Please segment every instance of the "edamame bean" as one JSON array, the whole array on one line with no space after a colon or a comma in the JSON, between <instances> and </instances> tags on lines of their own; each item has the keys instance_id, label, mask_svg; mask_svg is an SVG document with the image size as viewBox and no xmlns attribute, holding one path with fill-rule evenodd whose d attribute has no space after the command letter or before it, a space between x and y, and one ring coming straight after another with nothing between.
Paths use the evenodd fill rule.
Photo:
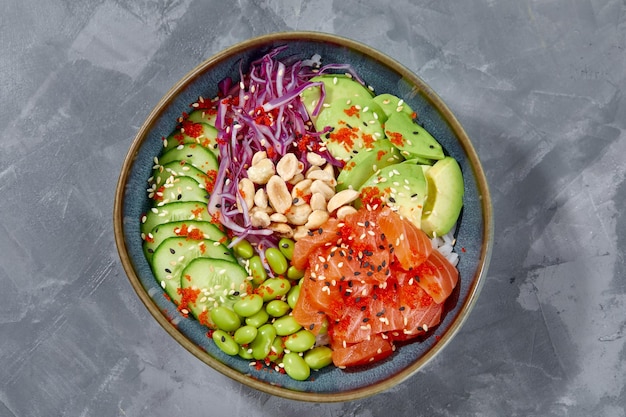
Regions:
<instances>
[{"instance_id":1,"label":"edamame bean","mask_svg":"<svg viewBox=\"0 0 626 417\"><path fill-rule=\"evenodd\" d=\"M258 286L266 280L267 276L267 272L264 267L260 256L256 255L249 259L249 266L250 272L252 276L252 281L253 285Z\"/></svg>"},{"instance_id":2,"label":"edamame bean","mask_svg":"<svg viewBox=\"0 0 626 417\"><path fill-rule=\"evenodd\" d=\"M247 347L240 346L238 354L239 356L240 357L246 360L250 360L253 359L251 348Z\"/></svg>"},{"instance_id":3,"label":"edamame bean","mask_svg":"<svg viewBox=\"0 0 626 417\"><path fill-rule=\"evenodd\" d=\"M256 327L248 325L245 325L236 330L233 336L234 341L240 345L245 345L250 343L257 337L258 331Z\"/></svg>"},{"instance_id":4,"label":"edamame bean","mask_svg":"<svg viewBox=\"0 0 626 417\"><path fill-rule=\"evenodd\" d=\"M241 321L238 315L232 310L224 306L219 306L214 308L210 312L210 317L213 322L219 329L227 332L231 332L237 330L241 325Z\"/></svg>"},{"instance_id":5,"label":"edamame bean","mask_svg":"<svg viewBox=\"0 0 626 417\"><path fill-rule=\"evenodd\" d=\"M277 299L288 293L291 288L291 283L287 279L278 277L280 278L269 278L258 287L257 292L266 302L275 299Z\"/></svg>"},{"instance_id":6,"label":"edamame bean","mask_svg":"<svg viewBox=\"0 0 626 417\"><path fill-rule=\"evenodd\" d=\"M327 346L318 346L308 351L304 355L304 361L308 364L310 368L315 370L320 369L329 365L332 363L332 349Z\"/></svg>"},{"instance_id":7,"label":"edamame bean","mask_svg":"<svg viewBox=\"0 0 626 417\"><path fill-rule=\"evenodd\" d=\"M286 238L281 238L278 244L278 247L281 253L289 260L291 260L293 256L293 254L295 243L293 240Z\"/></svg>"},{"instance_id":8,"label":"edamame bean","mask_svg":"<svg viewBox=\"0 0 626 417\"><path fill-rule=\"evenodd\" d=\"M297 269L295 266L291 265L287 270L287 277L292 280L296 280L302 278L304 275L305 271Z\"/></svg>"},{"instance_id":9,"label":"edamame bean","mask_svg":"<svg viewBox=\"0 0 626 417\"><path fill-rule=\"evenodd\" d=\"M245 321L246 325L249 325L258 328L265 324L269 319L269 314L264 310L266 309L262 309L253 315L246 318Z\"/></svg>"},{"instance_id":10,"label":"edamame bean","mask_svg":"<svg viewBox=\"0 0 626 417\"><path fill-rule=\"evenodd\" d=\"M287 260L283 254L279 249L271 247L271 248L266 249L265 254L266 259L268 264L272 270L276 275L283 275L287 271L288 265Z\"/></svg>"},{"instance_id":11,"label":"edamame bean","mask_svg":"<svg viewBox=\"0 0 626 417\"><path fill-rule=\"evenodd\" d=\"M271 347L267 358L272 362L275 362L280 359L284 351L284 345L282 339L279 337L275 337Z\"/></svg>"},{"instance_id":12,"label":"edamame bean","mask_svg":"<svg viewBox=\"0 0 626 417\"><path fill-rule=\"evenodd\" d=\"M283 360L284 369L287 374L293 379L302 381L307 379L310 375L310 367L305 361L298 353L294 352L289 352L284 355Z\"/></svg>"},{"instance_id":13,"label":"edamame bean","mask_svg":"<svg viewBox=\"0 0 626 417\"><path fill-rule=\"evenodd\" d=\"M308 350L314 346L315 342L315 335L309 331L304 329L288 336L284 341L285 347L291 351L296 352L304 352Z\"/></svg>"},{"instance_id":14,"label":"edamame bean","mask_svg":"<svg viewBox=\"0 0 626 417\"><path fill-rule=\"evenodd\" d=\"M240 241L235 245L234 245L233 249L236 255L242 258L247 259L251 258L254 254L254 249L250 243L246 240L244 239Z\"/></svg>"},{"instance_id":15,"label":"edamame bean","mask_svg":"<svg viewBox=\"0 0 626 417\"><path fill-rule=\"evenodd\" d=\"M252 356L257 360L261 360L265 358L269 355L271 348L273 342L276 336L276 330L271 324L267 323L262 326L258 329L258 333L256 338L251 342L250 347L252 350Z\"/></svg>"},{"instance_id":16,"label":"edamame bean","mask_svg":"<svg viewBox=\"0 0 626 417\"><path fill-rule=\"evenodd\" d=\"M275 328L278 336L287 336L299 331L302 327L296 320L293 316L287 315L277 319L272 323Z\"/></svg>"},{"instance_id":17,"label":"edamame bean","mask_svg":"<svg viewBox=\"0 0 626 417\"><path fill-rule=\"evenodd\" d=\"M212 335L212 338L217 346L221 350L225 353L231 356L237 355L239 353L240 347L233 339L228 333L222 330L215 330Z\"/></svg>"},{"instance_id":18,"label":"edamame bean","mask_svg":"<svg viewBox=\"0 0 626 417\"><path fill-rule=\"evenodd\" d=\"M266 312L272 317L281 317L288 313L291 309L287 302L280 300L272 300L266 304Z\"/></svg>"},{"instance_id":19,"label":"edamame bean","mask_svg":"<svg viewBox=\"0 0 626 417\"><path fill-rule=\"evenodd\" d=\"M293 309L295 308L298 298L299 298L301 286L299 285L294 285L290 290L287 296L287 302L289 306Z\"/></svg>"},{"instance_id":20,"label":"edamame bean","mask_svg":"<svg viewBox=\"0 0 626 417\"><path fill-rule=\"evenodd\" d=\"M234 311L241 317L249 317L255 314L262 309L263 305L263 299L260 295L256 294L248 294L245 296L240 298L233 306Z\"/></svg>"}]
</instances>

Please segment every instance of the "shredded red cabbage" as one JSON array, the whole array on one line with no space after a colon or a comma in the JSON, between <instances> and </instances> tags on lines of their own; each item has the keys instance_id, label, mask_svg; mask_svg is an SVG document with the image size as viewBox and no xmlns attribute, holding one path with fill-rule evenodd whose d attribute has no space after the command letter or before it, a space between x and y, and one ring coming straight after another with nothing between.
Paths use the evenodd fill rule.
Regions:
<instances>
[{"instance_id":1,"label":"shredded red cabbage","mask_svg":"<svg viewBox=\"0 0 626 417\"><path fill-rule=\"evenodd\" d=\"M255 228L251 224L246 204L238 189L239 180L247 176L247 170L255 153L263 150L275 163L288 152L293 152L308 170L309 166L305 153L315 151L335 166L341 167L342 163L334 158L321 144L321 136L327 132L315 132L306 109L300 99L300 93L310 86L321 86L322 95L314 114L319 113L325 94L322 82L310 82L311 77L324 73L343 71L362 82L348 64L332 64L320 66L316 59L287 63L276 58L286 47L275 48L258 60L251 63L249 71L245 74L240 68L240 80L237 84L227 77L218 84L217 115L215 125L219 132L219 168L208 206L211 215L218 218L222 225L229 229L233 236L231 247L243 238L261 249L276 245L278 239L270 229Z\"/></svg>"}]
</instances>

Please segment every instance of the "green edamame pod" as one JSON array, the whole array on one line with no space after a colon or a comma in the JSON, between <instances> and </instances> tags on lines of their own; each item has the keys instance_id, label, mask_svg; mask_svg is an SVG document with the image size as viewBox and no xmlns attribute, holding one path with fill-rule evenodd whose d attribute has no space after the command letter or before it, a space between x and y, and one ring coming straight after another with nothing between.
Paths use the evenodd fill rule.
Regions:
<instances>
[{"instance_id":1,"label":"green edamame pod","mask_svg":"<svg viewBox=\"0 0 626 417\"><path fill-rule=\"evenodd\" d=\"M272 362L276 362L277 361L282 357L284 350L284 345L282 339L279 337L275 337L271 347L267 358Z\"/></svg>"},{"instance_id":2,"label":"green edamame pod","mask_svg":"<svg viewBox=\"0 0 626 417\"><path fill-rule=\"evenodd\" d=\"M271 348L273 342L276 336L276 329L269 323L262 326L258 329L258 333L256 338L251 342L250 347L252 350L252 356L257 360L261 360L265 358L269 355Z\"/></svg>"},{"instance_id":3,"label":"green edamame pod","mask_svg":"<svg viewBox=\"0 0 626 417\"><path fill-rule=\"evenodd\" d=\"M332 349L327 346L318 346L308 351L304 355L304 359L311 369L320 369L329 365L332 363Z\"/></svg>"},{"instance_id":4,"label":"green edamame pod","mask_svg":"<svg viewBox=\"0 0 626 417\"><path fill-rule=\"evenodd\" d=\"M315 335L309 331L304 329L293 334L288 336L284 341L285 347L291 351L296 352L304 352L310 349L314 346L315 342Z\"/></svg>"},{"instance_id":5,"label":"green edamame pod","mask_svg":"<svg viewBox=\"0 0 626 417\"><path fill-rule=\"evenodd\" d=\"M296 280L302 278L304 275L305 271L297 269L296 267L292 265L287 270L287 277L292 280Z\"/></svg>"},{"instance_id":6,"label":"green edamame pod","mask_svg":"<svg viewBox=\"0 0 626 417\"><path fill-rule=\"evenodd\" d=\"M227 332L231 332L237 330L241 325L241 321L238 315L232 310L224 306L219 306L214 308L210 312L210 317L212 321L219 329Z\"/></svg>"},{"instance_id":7,"label":"green edamame pod","mask_svg":"<svg viewBox=\"0 0 626 417\"><path fill-rule=\"evenodd\" d=\"M278 249L272 247L265 250L265 256L268 264L273 272L277 275L283 275L287 271L288 265L287 259L285 257L282 252Z\"/></svg>"},{"instance_id":8,"label":"green edamame pod","mask_svg":"<svg viewBox=\"0 0 626 417\"><path fill-rule=\"evenodd\" d=\"M310 367L305 361L298 353L294 352L289 352L284 355L283 360L284 369L287 374L293 379L302 381L307 379L310 375Z\"/></svg>"},{"instance_id":9,"label":"green edamame pod","mask_svg":"<svg viewBox=\"0 0 626 417\"><path fill-rule=\"evenodd\" d=\"M280 300L272 300L267 303L266 308L266 312L272 317L281 317L288 313L291 309L287 302Z\"/></svg>"},{"instance_id":10,"label":"green edamame pod","mask_svg":"<svg viewBox=\"0 0 626 417\"><path fill-rule=\"evenodd\" d=\"M240 346L238 354L239 356L240 357L246 360L250 360L253 359L252 352L252 350L248 347L246 347Z\"/></svg>"},{"instance_id":11,"label":"green edamame pod","mask_svg":"<svg viewBox=\"0 0 626 417\"><path fill-rule=\"evenodd\" d=\"M265 324L269 320L269 316L265 309L262 309L253 315L246 318L245 321L246 325L249 325L258 328Z\"/></svg>"},{"instance_id":12,"label":"green edamame pod","mask_svg":"<svg viewBox=\"0 0 626 417\"><path fill-rule=\"evenodd\" d=\"M217 346L225 353L231 356L238 355L240 348L239 346L228 333L222 330L215 330L212 335L212 338Z\"/></svg>"},{"instance_id":13,"label":"green edamame pod","mask_svg":"<svg viewBox=\"0 0 626 417\"><path fill-rule=\"evenodd\" d=\"M296 320L293 316L287 315L277 319L272 323L275 328L278 336L287 336L299 331L302 327Z\"/></svg>"},{"instance_id":14,"label":"green edamame pod","mask_svg":"<svg viewBox=\"0 0 626 417\"><path fill-rule=\"evenodd\" d=\"M294 285L290 290L287 296L287 302L289 306L293 309L294 309L300 294L301 285Z\"/></svg>"},{"instance_id":15,"label":"green edamame pod","mask_svg":"<svg viewBox=\"0 0 626 417\"><path fill-rule=\"evenodd\" d=\"M278 244L278 247L281 253L289 260L291 260L293 256L293 254L295 243L293 240L286 238L281 238Z\"/></svg>"},{"instance_id":16,"label":"green edamame pod","mask_svg":"<svg viewBox=\"0 0 626 417\"><path fill-rule=\"evenodd\" d=\"M260 295L256 294L247 294L239 299L233 306L234 311L241 317L249 317L255 314L263 308L263 299Z\"/></svg>"},{"instance_id":17,"label":"green edamame pod","mask_svg":"<svg viewBox=\"0 0 626 417\"><path fill-rule=\"evenodd\" d=\"M291 288L291 283L287 279L278 277L280 278L269 278L264 281L258 288L257 292L266 302L271 300L280 298L284 295L286 295Z\"/></svg>"},{"instance_id":18,"label":"green edamame pod","mask_svg":"<svg viewBox=\"0 0 626 417\"><path fill-rule=\"evenodd\" d=\"M256 255L249 259L249 266L250 272L252 276L252 281L253 285L258 286L266 280L267 276L267 272L264 267L260 256Z\"/></svg>"},{"instance_id":19,"label":"green edamame pod","mask_svg":"<svg viewBox=\"0 0 626 417\"><path fill-rule=\"evenodd\" d=\"M254 249L250 243L246 240L245 239L240 241L235 245L234 244L233 249L236 255L244 259L248 259L252 257L254 254Z\"/></svg>"},{"instance_id":20,"label":"green edamame pod","mask_svg":"<svg viewBox=\"0 0 626 417\"><path fill-rule=\"evenodd\" d=\"M233 336L234 341L240 345L245 345L250 343L257 337L258 331L256 327L247 325L241 327L236 330Z\"/></svg>"}]
</instances>

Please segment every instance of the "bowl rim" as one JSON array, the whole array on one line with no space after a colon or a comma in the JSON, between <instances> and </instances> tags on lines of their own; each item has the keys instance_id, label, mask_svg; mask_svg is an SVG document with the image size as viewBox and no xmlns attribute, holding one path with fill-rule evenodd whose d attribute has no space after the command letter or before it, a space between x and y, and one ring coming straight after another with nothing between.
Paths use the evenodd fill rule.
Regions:
<instances>
[{"instance_id":1,"label":"bowl rim","mask_svg":"<svg viewBox=\"0 0 626 417\"><path fill-rule=\"evenodd\" d=\"M478 156L467 134L452 112L438 95L418 76L402 64L368 45L339 35L313 31L288 31L264 34L235 44L207 58L191 70L167 91L153 108L136 134L125 157L116 186L113 211L114 234L117 250L124 270L134 290L144 305L165 331L194 356L217 371L234 380L266 393L289 399L310 402L340 402L356 400L383 392L413 376L429 362L450 342L462 326L475 304L483 284L490 261L493 243L493 221L492 204L486 177ZM457 315L437 343L422 356L397 373L373 385L335 393L321 393L293 390L269 384L238 372L214 358L182 334L157 306L143 286L129 256L124 236L124 215L125 189L134 159L152 127L166 107L176 95L208 69L222 60L238 54L243 50L283 41L303 40L337 44L358 52L392 69L409 81L442 116L452 129L468 159L475 178L480 200L483 225L483 237L477 269L473 276L467 297L459 308Z\"/></svg>"}]
</instances>

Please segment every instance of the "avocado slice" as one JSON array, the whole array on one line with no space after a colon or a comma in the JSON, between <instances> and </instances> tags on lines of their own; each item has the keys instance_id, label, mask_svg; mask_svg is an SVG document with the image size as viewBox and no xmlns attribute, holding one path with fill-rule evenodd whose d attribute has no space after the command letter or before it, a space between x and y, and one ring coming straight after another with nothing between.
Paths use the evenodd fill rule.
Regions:
<instances>
[{"instance_id":1,"label":"avocado slice","mask_svg":"<svg viewBox=\"0 0 626 417\"><path fill-rule=\"evenodd\" d=\"M371 177L361 186L360 191L362 194L367 194L367 187L376 187L380 197L384 203L417 226L421 228L421 221L424 204L427 197L428 187L427 182L421 167L413 163L402 162L384 167L376 174ZM357 205L362 204L360 201Z\"/></svg>"},{"instance_id":2,"label":"avocado slice","mask_svg":"<svg viewBox=\"0 0 626 417\"><path fill-rule=\"evenodd\" d=\"M351 98L341 98L327 104L318 116L314 124L316 130L321 131L329 127L331 130L322 137L328 151L337 159L345 162L362 150L371 148L374 142L385 138L380 118L386 116L380 108L371 98L355 96Z\"/></svg>"},{"instance_id":3,"label":"avocado slice","mask_svg":"<svg viewBox=\"0 0 626 417\"><path fill-rule=\"evenodd\" d=\"M380 106L385 113L386 113L387 117L396 112L403 112L410 116L414 115L414 112L411 107L398 97L394 95L387 93L383 93L374 97L374 101Z\"/></svg>"},{"instance_id":4,"label":"avocado slice","mask_svg":"<svg viewBox=\"0 0 626 417\"><path fill-rule=\"evenodd\" d=\"M444 159L444 155L442 147L433 136L417 123L407 114L403 112L395 112L390 115L385 124L385 134L394 145L400 150L402 155L407 159L418 158L423 158L437 160Z\"/></svg>"},{"instance_id":5,"label":"avocado slice","mask_svg":"<svg viewBox=\"0 0 626 417\"><path fill-rule=\"evenodd\" d=\"M326 74L311 78L310 82L323 82L325 91L325 98L324 102L328 104L332 103L342 98L372 98L373 94L370 90L357 81L345 75L335 74ZM321 89L317 86L313 86L306 89L301 93L300 98L313 122L315 122L318 115L313 116L313 112L319 101L321 96Z\"/></svg>"},{"instance_id":6,"label":"avocado slice","mask_svg":"<svg viewBox=\"0 0 626 417\"><path fill-rule=\"evenodd\" d=\"M447 234L457 221L463 205L464 187L464 182L460 166L454 158L448 156L436 162L433 166L426 170L425 175L428 185L428 196L425 203L422 218L422 229L430 236L441 236Z\"/></svg>"},{"instance_id":7,"label":"avocado slice","mask_svg":"<svg viewBox=\"0 0 626 417\"><path fill-rule=\"evenodd\" d=\"M337 192L350 188L357 190L362 186L364 182L379 170L387 166L401 162L403 159L398 149L391 144L388 140L384 139L374 142L373 147L358 153L349 161L346 164L338 175L336 189Z\"/></svg>"}]
</instances>

